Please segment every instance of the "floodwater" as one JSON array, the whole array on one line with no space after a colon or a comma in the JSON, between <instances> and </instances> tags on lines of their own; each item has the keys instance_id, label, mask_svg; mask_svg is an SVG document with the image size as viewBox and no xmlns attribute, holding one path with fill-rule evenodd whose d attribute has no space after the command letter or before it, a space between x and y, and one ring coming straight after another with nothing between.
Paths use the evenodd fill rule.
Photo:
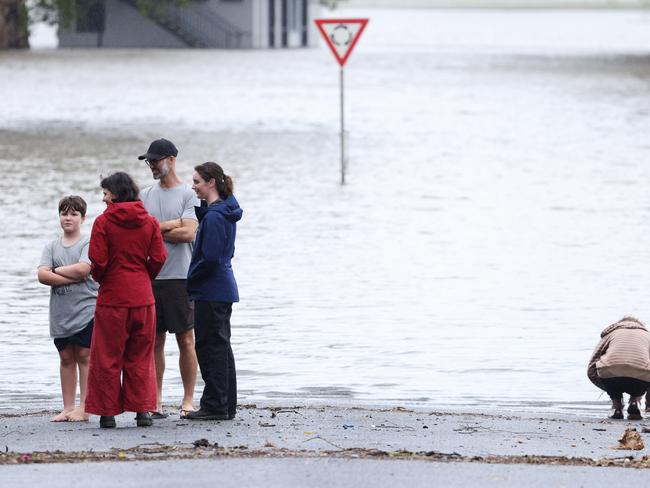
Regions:
<instances>
[{"instance_id":1,"label":"floodwater","mask_svg":"<svg viewBox=\"0 0 650 488\"><path fill-rule=\"evenodd\" d=\"M194 163L219 160L235 180L236 193L245 212L239 227L235 268L242 300L233 311L233 340L242 402L269 401L544 409L601 413L606 399L586 380L586 363L602 329L627 313L650 321L650 164L650 14L639 11L551 11L341 10L335 15L371 17L369 26L346 67L346 111L350 151L348 184L339 186L338 147L338 68L327 48L280 51L48 50L0 53L0 195L2 227L0 258L0 405L7 408L56 407L60 402L57 353L47 333L48 288L36 282L35 273L42 246L59 233L56 206L60 196L76 192L90 202L86 233L102 208L98 177L116 170L129 170L142 186L152 181L145 165L136 159L154 137L168 137L180 147L178 171L189 182ZM170 338L164 402L179 404L181 392L174 341Z\"/></svg>"}]
</instances>

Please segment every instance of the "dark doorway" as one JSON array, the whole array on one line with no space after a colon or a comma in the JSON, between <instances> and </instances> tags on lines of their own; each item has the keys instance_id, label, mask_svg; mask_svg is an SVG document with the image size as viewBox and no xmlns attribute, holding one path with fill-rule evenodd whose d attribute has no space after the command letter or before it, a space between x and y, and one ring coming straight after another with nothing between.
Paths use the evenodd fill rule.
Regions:
<instances>
[{"instance_id":1,"label":"dark doorway","mask_svg":"<svg viewBox=\"0 0 650 488\"><path fill-rule=\"evenodd\" d=\"M79 2L80 9L81 9L79 18L77 19L76 28L77 32L99 32L104 31L105 25L105 6L103 1L86 0Z\"/></svg>"},{"instance_id":2,"label":"dark doorway","mask_svg":"<svg viewBox=\"0 0 650 488\"><path fill-rule=\"evenodd\" d=\"M77 32L92 33L97 33L97 46L101 47L103 43L103 34L105 30L106 11L105 4L105 0L81 0L78 2L79 16L76 23L76 28Z\"/></svg>"},{"instance_id":3,"label":"dark doorway","mask_svg":"<svg viewBox=\"0 0 650 488\"><path fill-rule=\"evenodd\" d=\"M269 0L269 47L275 47L275 36L276 32L275 28L276 20L276 4L275 0Z\"/></svg>"},{"instance_id":4,"label":"dark doorway","mask_svg":"<svg viewBox=\"0 0 650 488\"><path fill-rule=\"evenodd\" d=\"M288 0L281 0L281 13L282 43L282 47L288 47Z\"/></svg>"},{"instance_id":5,"label":"dark doorway","mask_svg":"<svg viewBox=\"0 0 650 488\"><path fill-rule=\"evenodd\" d=\"M308 31L309 11L308 13L309 4L308 0L302 0L302 7L301 11L302 17L302 28L301 43L304 48L308 45Z\"/></svg>"}]
</instances>

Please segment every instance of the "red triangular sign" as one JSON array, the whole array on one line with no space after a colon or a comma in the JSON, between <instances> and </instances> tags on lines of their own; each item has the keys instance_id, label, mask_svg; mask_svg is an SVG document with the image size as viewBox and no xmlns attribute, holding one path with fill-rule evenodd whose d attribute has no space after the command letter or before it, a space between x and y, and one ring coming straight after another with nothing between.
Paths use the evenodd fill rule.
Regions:
<instances>
[{"instance_id":1,"label":"red triangular sign","mask_svg":"<svg viewBox=\"0 0 650 488\"><path fill-rule=\"evenodd\" d=\"M316 19L315 22L318 28L340 65L343 67L364 30L369 19Z\"/></svg>"}]
</instances>

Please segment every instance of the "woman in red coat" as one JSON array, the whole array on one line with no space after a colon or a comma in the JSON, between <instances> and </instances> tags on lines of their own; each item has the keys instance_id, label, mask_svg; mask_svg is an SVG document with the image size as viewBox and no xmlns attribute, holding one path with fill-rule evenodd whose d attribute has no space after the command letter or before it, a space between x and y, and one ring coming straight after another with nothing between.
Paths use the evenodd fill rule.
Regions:
<instances>
[{"instance_id":1,"label":"woman in red coat","mask_svg":"<svg viewBox=\"0 0 650 488\"><path fill-rule=\"evenodd\" d=\"M100 416L100 428L116 427L114 416L127 411L136 412L137 426L150 426L152 422L148 412L156 409L157 396L154 360L155 326L155 305L151 283L162 267L166 258L166 251L156 219L148 214L138 196L140 190L128 174L119 172L101 180L107 210L94 221L90 240L89 257L92 263L92 276L100 285L96 306L94 331L91 345L86 404L86 411Z\"/></svg>"}]
</instances>

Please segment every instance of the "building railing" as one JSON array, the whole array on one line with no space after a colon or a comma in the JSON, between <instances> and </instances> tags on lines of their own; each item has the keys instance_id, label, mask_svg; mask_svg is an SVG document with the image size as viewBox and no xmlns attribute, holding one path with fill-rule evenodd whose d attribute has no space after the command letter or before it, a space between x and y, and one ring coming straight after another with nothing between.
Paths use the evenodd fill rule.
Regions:
<instances>
[{"instance_id":1,"label":"building railing","mask_svg":"<svg viewBox=\"0 0 650 488\"><path fill-rule=\"evenodd\" d=\"M208 5L198 3L189 7L181 7L170 5L158 6L148 12L148 16L159 25L179 38L190 47L207 48L233 48L250 47L250 40L251 34L239 28L226 19L219 15ZM131 5L137 9L137 2L133 0L121 0Z\"/></svg>"}]
</instances>

